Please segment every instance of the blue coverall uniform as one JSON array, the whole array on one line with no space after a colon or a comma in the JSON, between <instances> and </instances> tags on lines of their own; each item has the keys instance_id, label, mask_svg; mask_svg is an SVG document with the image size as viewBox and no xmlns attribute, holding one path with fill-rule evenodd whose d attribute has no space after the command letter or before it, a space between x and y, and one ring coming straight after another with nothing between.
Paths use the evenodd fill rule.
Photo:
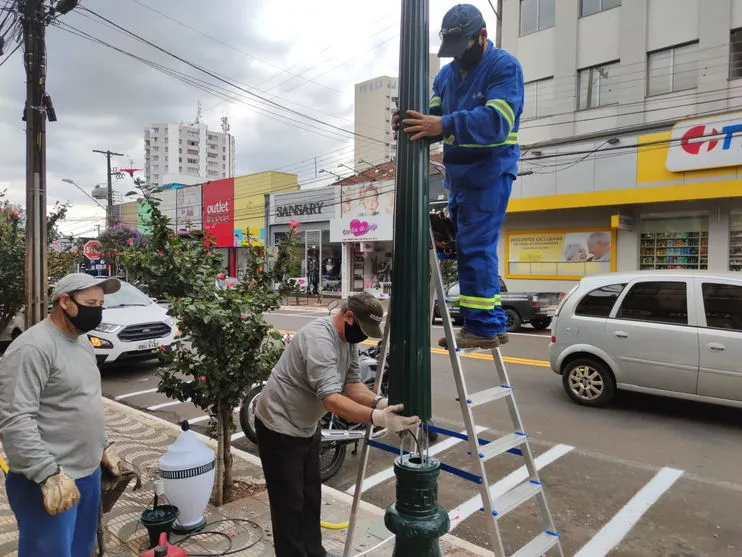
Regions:
<instances>
[{"instance_id":1,"label":"blue coverall uniform","mask_svg":"<svg viewBox=\"0 0 742 557\"><path fill-rule=\"evenodd\" d=\"M446 185L450 188L449 203L450 215L456 231L458 269L460 288L460 307L466 331L482 337L492 337L506 333L507 317L501 307L498 268L497 245L513 183L517 175L517 164L520 154L517 135L524 98L524 85L522 69L517 59L506 51L496 47L490 40L481 61L462 79L457 60L443 67L434 80L429 112L442 117L444 163L446 170Z\"/></svg>"}]
</instances>

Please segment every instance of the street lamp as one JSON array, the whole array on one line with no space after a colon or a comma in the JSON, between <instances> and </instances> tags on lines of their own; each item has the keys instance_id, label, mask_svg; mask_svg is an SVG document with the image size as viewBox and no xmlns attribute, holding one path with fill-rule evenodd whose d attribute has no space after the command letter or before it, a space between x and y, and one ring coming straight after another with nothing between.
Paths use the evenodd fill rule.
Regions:
<instances>
[{"instance_id":1,"label":"street lamp","mask_svg":"<svg viewBox=\"0 0 742 557\"><path fill-rule=\"evenodd\" d=\"M342 179L343 177L343 176L325 169L320 169L319 171L320 175L321 173L325 173L330 174L334 176L338 179Z\"/></svg>"},{"instance_id":2,"label":"street lamp","mask_svg":"<svg viewBox=\"0 0 742 557\"><path fill-rule=\"evenodd\" d=\"M73 180L68 178L64 178L60 181L74 185L77 188L84 194L88 197L100 207L107 211L106 207L105 207L96 199L86 191Z\"/></svg>"}]
</instances>

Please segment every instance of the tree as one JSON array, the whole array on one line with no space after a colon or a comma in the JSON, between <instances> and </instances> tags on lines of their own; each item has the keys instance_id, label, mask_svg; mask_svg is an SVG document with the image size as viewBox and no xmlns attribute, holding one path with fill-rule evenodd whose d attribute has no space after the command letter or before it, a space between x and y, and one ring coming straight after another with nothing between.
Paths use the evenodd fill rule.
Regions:
<instances>
[{"instance_id":1,"label":"tree","mask_svg":"<svg viewBox=\"0 0 742 557\"><path fill-rule=\"evenodd\" d=\"M23 212L20 207L11 204L2 190L0 197L0 332L4 330L18 312L22 310L25 303L25 221ZM57 202L47 217L47 234L49 243L59 239L60 235L58 224L66 218L69 204Z\"/></svg>"},{"instance_id":2,"label":"tree","mask_svg":"<svg viewBox=\"0 0 742 557\"><path fill-rule=\"evenodd\" d=\"M233 409L240 404L249 388L267 377L283 350L281 335L264 320L264 313L279 308L283 288L273 288L277 278L284 276L296 235L295 226L279 249L269 270L268 262L261 257L259 249L248 241L250 253L246 269L235 288L217 288L217 281L224 278L219 255L213 254L213 243L208 238L183 236L174 233L168 226L168 219L160 212L158 200L149 197L151 208L150 236L145 248L128 247L122 258L129 275L149 285L151 295L157 292L170 302L169 313L177 319L180 335L170 351L162 350L158 390L171 398L182 401L190 400L210 416L210 429L217 439L217 461L214 503L220 505L229 500L232 486L231 434L233 426Z\"/></svg>"}]
</instances>

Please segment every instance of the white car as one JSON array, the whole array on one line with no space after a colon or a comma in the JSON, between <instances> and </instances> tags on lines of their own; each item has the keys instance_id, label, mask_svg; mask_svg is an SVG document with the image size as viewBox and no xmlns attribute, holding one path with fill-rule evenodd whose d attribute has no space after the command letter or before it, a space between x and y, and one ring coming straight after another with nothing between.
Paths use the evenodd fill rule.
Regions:
<instances>
[{"instance_id":1,"label":"white car","mask_svg":"<svg viewBox=\"0 0 742 557\"><path fill-rule=\"evenodd\" d=\"M120 291L105 296L102 323L95 330L88 333L88 337L94 349L99 365L132 360L141 360L155 358L160 347L169 347L174 342L177 332L175 319L167 315L167 310L129 283L122 281Z\"/></svg>"},{"instance_id":2,"label":"white car","mask_svg":"<svg viewBox=\"0 0 742 557\"><path fill-rule=\"evenodd\" d=\"M8 343L12 341L25 331L25 318L23 312L19 312L3 331L0 331L0 343Z\"/></svg>"}]
</instances>

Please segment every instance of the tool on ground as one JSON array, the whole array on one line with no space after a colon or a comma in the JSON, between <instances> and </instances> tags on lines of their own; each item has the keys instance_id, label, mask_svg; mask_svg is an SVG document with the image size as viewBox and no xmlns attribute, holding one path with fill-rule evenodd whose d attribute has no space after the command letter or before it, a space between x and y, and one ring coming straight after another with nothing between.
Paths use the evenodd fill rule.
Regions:
<instances>
[{"instance_id":1,"label":"tool on ground","mask_svg":"<svg viewBox=\"0 0 742 557\"><path fill-rule=\"evenodd\" d=\"M156 546L141 554L140 557L187 557L187 552L179 546L170 544L167 539L167 534L163 532L160 536L158 544Z\"/></svg>"},{"instance_id":2,"label":"tool on ground","mask_svg":"<svg viewBox=\"0 0 742 557\"><path fill-rule=\"evenodd\" d=\"M499 521L510 512L532 499L538 502L543 530L528 543L513 554L512 557L539 557L555 549L560 557L564 557L561 541L548 506L543 484L540 480L528 439L515 400L514 393L499 347L491 350L500 385L472 394L468 392L460 356L462 351L456 345L454 328L445 301L444 285L439 260L451 258L455 251L445 240L445 225L437 214L431 217L430 239L431 249L431 317L436 295L442 318L458 396L466 428L466 435L425 423L423 427L467 442L475 472L469 472L441 462L439 469L478 484L483 506L480 510L487 513L492 549L497 557L506 557ZM493 496L484 463L505 453L523 456L529 479L498 497ZM477 406L505 399L513 425L513 432L495 440L478 438L472 410ZM366 474L370 446L396 454L404 451L404 443L399 449L370 438L371 427L367 427L356 483L343 557L351 557L352 547L363 484ZM377 369L376 393L385 373L390 331L391 316L388 316L383 335L380 364ZM423 456L428 454L428 448L418 446L417 451ZM454 516L451 526L455 526L457 522ZM417 450L413 447L405 453Z\"/></svg>"}]
</instances>

